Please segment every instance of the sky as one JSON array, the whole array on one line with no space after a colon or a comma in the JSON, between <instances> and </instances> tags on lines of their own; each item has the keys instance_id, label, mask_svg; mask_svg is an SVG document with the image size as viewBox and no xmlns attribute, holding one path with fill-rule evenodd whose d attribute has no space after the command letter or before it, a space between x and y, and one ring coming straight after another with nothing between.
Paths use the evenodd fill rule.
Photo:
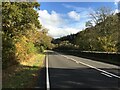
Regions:
<instances>
[{"instance_id":1,"label":"sky","mask_svg":"<svg viewBox=\"0 0 120 90\"><path fill-rule=\"evenodd\" d=\"M114 2L39 2L40 4L40 10L37 10L37 11L39 15L39 20L43 27L47 28L48 29L48 33L51 37L56 38L57 38L68 35L77 33L78 32L85 29L85 23L90 20L91 20L89 13L90 15L90 13L95 11L96 10L101 7L107 6L107 7L112 9L112 11L116 12L114 13L118 12L118 7L117 2L118 0Z\"/></svg>"}]
</instances>

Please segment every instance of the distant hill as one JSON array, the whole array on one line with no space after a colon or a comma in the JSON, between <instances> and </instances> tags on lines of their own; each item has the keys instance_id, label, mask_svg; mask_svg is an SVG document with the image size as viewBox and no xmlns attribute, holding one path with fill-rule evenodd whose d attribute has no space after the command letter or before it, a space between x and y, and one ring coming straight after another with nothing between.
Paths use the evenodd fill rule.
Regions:
<instances>
[{"instance_id":1,"label":"distant hill","mask_svg":"<svg viewBox=\"0 0 120 90\"><path fill-rule=\"evenodd\" d=\"M55 39L51 42L55 44L60 44L65 41L66 41L72 44L77 45L79 46L79 50L94 51L104 51L109 52L107 51L114 52L119 52L120 50L120 38L119 40L120 34L120 13L116 13L118 14L108 16L104 21L105 22L102 22L98 23L94 26L89 27L84 30L81 31L76 34L73 34L69 35L56 39ZM59 48L59 45L58 46Z\"/></svg>"}]
</instances>

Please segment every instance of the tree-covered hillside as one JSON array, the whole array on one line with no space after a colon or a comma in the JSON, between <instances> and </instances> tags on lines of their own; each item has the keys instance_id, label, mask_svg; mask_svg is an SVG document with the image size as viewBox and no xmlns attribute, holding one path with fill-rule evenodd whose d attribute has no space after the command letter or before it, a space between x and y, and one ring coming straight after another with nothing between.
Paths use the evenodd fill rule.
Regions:
<instances>
[{"instance_id":1,"label":"tree-covered hillside","mask_svg":"<svg viewBox=\"0 0 120 90\"><path fill-rule=\"evenodd\" d=\"M56 39L53 41L56 45L56 48L59 49L65 49L69 47L72 47L68 49L78 49L82 51L97 51L114 52L119 52L120 50L120 38L119 40L120 34L120 13L114 14L115 13L111 13L110 9L103 7L99 9L97 9L99 10L95 12L90 14L91 18L91 20L87 22L86 23L86 29L81 31L76 34L65 36L58 39ZM94 23L95 25L92 24ZM74 45L71 45L72 44Z\"/></svg>"}]
</instances>

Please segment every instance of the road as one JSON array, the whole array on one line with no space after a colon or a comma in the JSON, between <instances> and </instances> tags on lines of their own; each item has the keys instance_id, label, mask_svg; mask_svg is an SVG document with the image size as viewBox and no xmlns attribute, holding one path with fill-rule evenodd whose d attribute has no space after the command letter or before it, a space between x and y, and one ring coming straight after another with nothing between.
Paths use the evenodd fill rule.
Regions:
<instances>
[{"instance_id":1,"label":"road","mask_svg":"<svg viewBox=\"0 0 120 90\"><path fill-rule=\"evenodd\" d=\"M47 87L52 89L53 88L85 88L95 90L120 90L118 85L120 80L120 71L119 73L120 67L113 65L105 63L92 60L78 57L69 55L65 55L52 51L48 51L47 55L46 64L46 79Z\"/></svg>"}]
</instances>

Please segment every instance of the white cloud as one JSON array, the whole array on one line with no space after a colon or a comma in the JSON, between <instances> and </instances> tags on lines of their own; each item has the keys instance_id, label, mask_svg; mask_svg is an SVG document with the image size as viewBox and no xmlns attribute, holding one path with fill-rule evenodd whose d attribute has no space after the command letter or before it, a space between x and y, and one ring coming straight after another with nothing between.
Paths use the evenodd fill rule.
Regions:
<instances>
[{"instance_id":1,"label":"white cloud","mask_svg":"<svg viewBox=\"0 0 120 90\"><path fill-rule=\"evenodd\" d=\"M67 4L61 4L65 7L68 8L77 12L81 12L85 11L89 12L93 11L93 9L89 7L90 8L79 7Z\"/></svg>"},{"instance_id":2,"label":"white cloud","mask_svg":"<svg viewBox=\"0 0 120 90\"><path fill-rule=\"evenodd\" d=\"M51 11L50 13L46 10L40 10L38 11L37 11L39 15L39 20L42 25L49 30L48 33L49 35L55 38L61 37L66 35L73 34L74 34L78 32L84 28L84 24L82 23L83 24L79 23L82 21L74 21L74 24L70 23L73 21L68 18L68 13L67 13L63 15L60 14L55 12L56 11ZM73 16L77 18L73 18L76 20L79 20L80 18L80 17L77 13L73 12L70 13L69 11L70 15L72 13Z\"/></svg>"},{"instance_id":3,"label":"white cloud","mask_svg":"<svg viewBox=\"0 0 120 90\"><path fill-rule=\"evenodd\" d=\"M67 4L62 4L63 6L69 9L70 9L80 15L80 18L89 19L90 17L90 13L95 11L90 7L89 8L79 7Z\"/></svg>"},{"instance_id":4,"label":"white cloud","mask_svg":"<svg viewBox=\"0 0 120 90\"><path fill-rule=\"evenodd\" d=\"M120 0L115 0L115 2L119 2Z\"/></svg>"},{"instance_id":5,"label":"white cloud","mask_svg":"<svg viewBox=\"0 0 120 90\"><path fill-rule=\"evenodd\" d=\"M119 10L119 7L118 2L119 4L120 0L115 0L114 5L115 3L116 9L113 11L114 13L115 14L120 12Z\"/></svg>"},{"instance_id":6,"label":"white cloud","mask_svg":"<svg viewBox=\"0 0 120 90\"><path fill-rule=\"evenodd\" d=\"M73 28L67 27L65 27L61 28L52 26L48 26L49 30L49 35L55 38L56 38L68 35L73 34L74 34L80 31L80 29Z\"/></svg>"},{"instance_id":7,"label":"white cloud","mask_svg":"<svg viewBox=\"0 0 120 90\"><path fill-rule=\"evenodd\" d=\"M114 16L117 12L118 14L120 11L119 9L115 9L113 12Z\"/></svg>"},{"instance_id":8,"label":"white cloud","mask_svg":"<svg viewBox=\"0 0 120 90\"><path fill-rule=\"evenodd\" d=\"M80 14L75 12L76 11L72 11L68 13L68 15L70 18L75 20L78 21L80 20Z\"/></svg>"},{"instance_id":9,"label":"white cloud","mask_svg":"<svg viewBox=\"0 0 120 90\"><path fill-rule=\"evenodd\" d=\"M53 12L52 10L50 15L47 10L41 10L37 11L39 14L40 18L39 19L43 26L44 25L52 25L59 26L62 22L63 24L63 21L59 14L54 11Z\"/></svg>"},{"instance_id":10,"label":"white cloud","mask_svg":"<svg viewBox=\"0 0 120 90\"><path fill-rule=\"evenodd\" d=\"M114 4L117 6L117 2L115 0Z\"/></svg>"},{"instance_id":11,"label":"white cloud","mask_svg":"<svg viewBox=\"0 0 120 90\"><path fill-rule=\"evenodd\" d=\"M120 2L120 0L115 0L114 4L117 6L118 6L118 2Z\"/></svg>"},{"instance_id":12,"label":"white cloud","mask_svg":"<svg viewBox=\"0 0 120 90\"><path fill-rule=\"evenodd\" d=\"M114 14L115 12L115 14L119 12L118 8L117 10L116 8Z\"/></svg>"}]
</instances>

